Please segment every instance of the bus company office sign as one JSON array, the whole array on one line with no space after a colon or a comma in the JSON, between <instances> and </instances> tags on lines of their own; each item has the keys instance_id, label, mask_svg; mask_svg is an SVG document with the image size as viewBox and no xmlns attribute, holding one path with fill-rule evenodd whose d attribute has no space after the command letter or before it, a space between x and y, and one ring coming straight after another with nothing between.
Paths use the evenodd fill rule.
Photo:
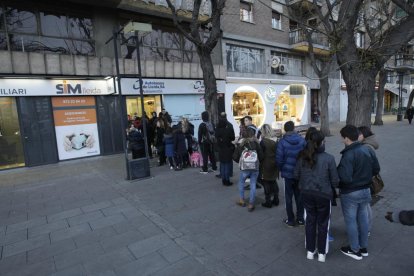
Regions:
<instances>
[{"instance_id":1,"label":"bus company office sign","mask_svg":"<svg viewBox=\"0 0 414 276\"><path fill-rule=\"evenodd\" d=\"M193 80L171 79L142 79L142 85L143 93L148 95L149 94L204 94L205 90L204 84L203 80ZM139 79L133 78L122 78L121 83L122 95L139 95L140 93ZM217 88L218 92L225 93L225 81L217 81Z\"/></svg>"}]
</instances>

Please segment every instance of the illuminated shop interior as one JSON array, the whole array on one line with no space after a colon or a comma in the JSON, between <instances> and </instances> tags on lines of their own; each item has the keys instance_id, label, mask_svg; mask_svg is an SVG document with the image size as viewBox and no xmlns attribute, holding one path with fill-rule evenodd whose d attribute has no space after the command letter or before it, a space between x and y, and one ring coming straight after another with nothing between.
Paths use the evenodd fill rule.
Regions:
<instances>
[{"instance_id":1,"label":"illuminated shop interior","mask_svg":"<svg viewBox=\"0 0 414 276\"><path fill-rule=\"evenodd\" d=\"M19 123L17 110L15 98L9 97L0 98L0 169L4 169L25 166L24 156L22 143L21 139Z\"/></svg>"},{"instance_id":2,"label":"illuminated shop interior","mask_svg":"<svg viewBox=\"0 0 414 276\"><path fill-rule=\"evenodd\" d=\"M301 118L303 114L304 104L305 101L304 96L304 87L301 85L290 85L287 89L283 90L279 95L274 105L274 112L275 118L274 116L276 122L284 121L292 121L296 124L301 122Z\"/></svg>"},{"instance_id":3,"label":"illuminated shop interior","mask_svg":"<svg viewBox=\"0 0 414 276\"><path fill-rule=\"evenodd\" d=\"M239 122L241 118L248 115L252 117L253 121L253 124L259 127L264 123L264 106L263 101L261 97L258 93L254 92L237 92L233 94L231 103L231 107L233 116L236 121Z\"/></svg>"},{"instance_id":4,"label":"illuminated shop interior","mask_svg":"<svg viewBox=\"0 0 414 276\"><path fill-rule=\"evenodd\" d=\"M155 111L158 115L161 111L161 96L159 95L149 95L145 96L144 97L144 110L149 118L151 118L151 113ZM142 117L141 104L141 99L139 96L133 97L127 97L126 101L127 109L127 114L130 115L130 116L132 120L134 116Z\"/></svg>"}]
</instances>

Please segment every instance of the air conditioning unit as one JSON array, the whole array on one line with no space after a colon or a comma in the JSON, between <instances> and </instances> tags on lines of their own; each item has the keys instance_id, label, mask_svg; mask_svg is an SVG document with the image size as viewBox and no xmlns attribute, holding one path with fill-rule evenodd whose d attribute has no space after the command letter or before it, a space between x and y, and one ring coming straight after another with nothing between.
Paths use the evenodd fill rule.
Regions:
<instances>
[{"instance_id":1,"label":"air conditioning unit","mask_svg":"<svg viewBox=\"0 0 414 276\"><path fill-rule=\"evenodd\" d=\"M288 74L288 68L286 64L279 64L279 65L276 70L278 74Z\"/></svg>"},{"instance_id":2,"label":"air conditioning unit","mask_svg":"<svg viewBox=\"0 0 414 276\"><path fill-rule=\"evenodd\" d=\"M277 68L280 64L280 58L276 56L273 56L270 62L271 67L273 68Z\"/></svg>"}]
</instances>

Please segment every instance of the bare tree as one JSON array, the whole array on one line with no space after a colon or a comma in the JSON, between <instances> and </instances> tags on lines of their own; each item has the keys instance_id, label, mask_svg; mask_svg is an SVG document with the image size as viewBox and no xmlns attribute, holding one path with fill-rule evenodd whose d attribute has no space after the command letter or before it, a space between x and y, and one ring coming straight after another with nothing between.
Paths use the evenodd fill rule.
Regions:
<instances>
[{"instance_id":1,"label":"bare tree","mask_svg":"<svg viewBox=\"0 0 414 276\"><path fill-rule=\"evenodd\" d=\"M387 79L387 73L384 68L380 70L379 75L378 87L377 98L377 105L376 114L375 118L374 125L383 125L382 115L383 115L384 96L385 92L385 86Z\"/></svg>"},{"instance_id":2,"label":"bare tree","mask_svg":"<svg viewBox=\"0 0 414 276\"><path fill-rule=\"evenodd\" d=\"M214 122L217 122L218 115L217 92L217 87L212 58L212 52L222 35L221 28L221 17L225 4L225 0L209 0L211 4L211 14L209 18L203 21L200 20L200 8L203 0L194 0L192 15L190 22L185 22L183 18L179 16L176 7L173 5L171 0L166 0L168 5L171 10L174 24L183 35L195 45L198 56L199 54L201 68L203 72L203 77L205 89L205 93L204 97L205 101L205 107ZM210 30L208 38L205 37L202 29L206 28Z\"/></svg>"},{"instance_id":3,"label":"bare tree","mask_svg":"<svg viewBox=\"0 0 414 276\"><path fill-rule=\"evenodd\" d=\"M322 31L329 39L331 52L336 55L348 92L348 103L347 124L352 124L358 126L371 124L371 108L375 86L375 79L387 60L398 52L400 48L414 38L414 0L379 0L375 1L361 0L325 0L323 8L319 8L317 0L312 1L312 13L321 21L321 27L318 31ZM405 16L395 19L395 6L405 12ZM355 36L361 31L361 44L357 45Z\"/></svg>"}]
</instances>

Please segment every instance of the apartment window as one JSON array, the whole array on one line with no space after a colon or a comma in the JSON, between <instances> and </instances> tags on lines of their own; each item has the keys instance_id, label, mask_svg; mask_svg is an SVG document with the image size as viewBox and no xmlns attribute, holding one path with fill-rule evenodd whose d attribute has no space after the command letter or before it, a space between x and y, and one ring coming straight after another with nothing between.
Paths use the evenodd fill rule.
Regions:
<instances>
[{"instance_id":1,"label":"apartment window","mask_svg":"<svg viewBox=\"0 0 414 276\"><path fill-rule=\"evenodd\" d=\"M151 60L157 60L171 62L178 62L199 63L199 57L196 51L195 45L176 30L163 26L153 24L151 33L139 33L138 39L140 46L140 54L142 59ZM130 59L136 59L136 43L134 34L121 34L120 43L121 41L121 54L123 58ZM202 36L208 38L209 33L204 33Z\"/></svg>"},{"instance_id":2,"label":"apartment window","mask_svg":"<svg viewBox=\"0 0 414 276\"><path fill-rule=\"evenodd\" d=\"M253 4L251 3L240 1L240 20L243 21L253 23Z\"/></svg>"},{"instance_id":3,"label":"apartment window","mask_svg":"<svg viewBox=\"0 0 414 276\"><path fill-rule=\"evenodd\" d=\"M303 76L304 60L303 56L294 55L273 51L271 51L271 56L275 56L279 58L280 60L280 64L284 64L286 65L288 69L289 75L298 76ZM271 68L271 74L277 74L277 68Z\"/></svg>"},{"instance_id":4,"label":"apartment window","mask_svg":"<svg viewBox=\"0 0 414 276\"><path fill-rule=\"evenodd\" d=\"M355 35L355 42L357 47L362 48L364 47L364 44L365 40L364 42L365 34L362 32L357 32Z\"/></svg>"},{"instance_id":5,"label":"apartment window","mask_svg":"<svg viewBox=\"0 0 414 276\"><path fill-rule=\"evenodd\" d=\"M281 14L275 11L272 11L272 28L275 29L281 30L282 29L281 22Z\"/></svg>"},{"instance_id":6,"label":"apartment window","mask_svg":"<svg viewBox=\"0 0 414 276\"><path fill-rule=\"evenodd\" d=\"M260 74L265 73L264 60L264 49L259 49L239 46L228 44L226 46L226 51L227 69L229 72L252 73L256 73Z\"/></svg>"},{"instance_id":7,"label":"apartment window","mask_svg":"<svg viewBox=\"0 0 414 276\"><path fill-rule=\"evenodd\" d=\"M75 16L60 12L48 12L32 11L10 7L2 7L0 12L1 18L4 22L0 25L0 49L7 50L29 52L56 53L64 54L91 55L95 55L95 43L93 39L93 26L91 18L83 16Z\"/></svg>"}]
</instances>

